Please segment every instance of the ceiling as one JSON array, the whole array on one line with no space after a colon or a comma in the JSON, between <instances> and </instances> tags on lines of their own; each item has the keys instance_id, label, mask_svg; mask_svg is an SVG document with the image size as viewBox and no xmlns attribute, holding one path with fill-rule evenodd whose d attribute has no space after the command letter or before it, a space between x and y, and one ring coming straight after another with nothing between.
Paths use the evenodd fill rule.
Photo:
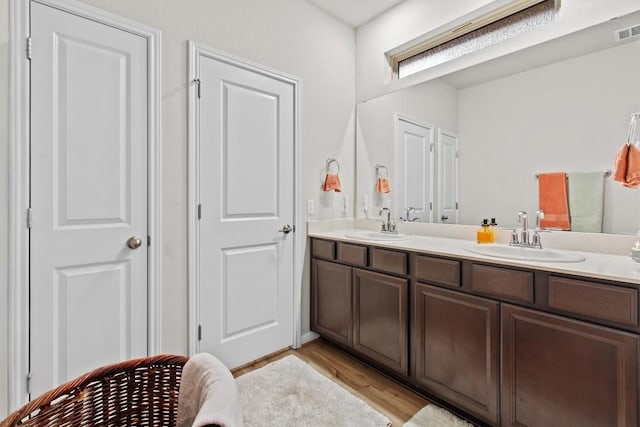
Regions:
<instances>
[{"instance_id":1,"label":"ceiling","mask_svg":"<svg viewBox=\"0 0 640 427\"><path fill-rule=\"evenodd\" d=\"M404 0L306 0L347 24L355 28L358 27Z\"/></svg>"}]
</instances>

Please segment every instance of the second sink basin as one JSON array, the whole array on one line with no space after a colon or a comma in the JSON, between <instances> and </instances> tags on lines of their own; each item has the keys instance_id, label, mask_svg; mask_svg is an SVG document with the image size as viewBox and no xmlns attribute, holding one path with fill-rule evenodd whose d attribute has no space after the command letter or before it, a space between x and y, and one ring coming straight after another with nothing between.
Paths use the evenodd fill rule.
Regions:
<instances>
[{"instance_id":1,"label":"second sink basin","mask_svg":"<svg viewBox=\"0 0 640 427\"><path fill-rule=\"evenodd\" d=\"M408 236L404 234L394 233L384 233L375 231L363 230L357 230L353 231L347 232L346 231L345 236L351 238L367 240L388 241L400 241L408 239Z\"/></svg>"},{"instance_id":2,"label":"second sink basin","mask_svg":"<svg viewBox=\"0 0 640 427\"><path fill-rule=\"evenodd\" d=\"M500 258L512 259L529 261L550 262L581 262L585 260L583 256L567 252L547 249L541 249L522 247L494 244L478 244L474 245L465 246L464 249L473 253Z\"/></svg>"}]
</instances>

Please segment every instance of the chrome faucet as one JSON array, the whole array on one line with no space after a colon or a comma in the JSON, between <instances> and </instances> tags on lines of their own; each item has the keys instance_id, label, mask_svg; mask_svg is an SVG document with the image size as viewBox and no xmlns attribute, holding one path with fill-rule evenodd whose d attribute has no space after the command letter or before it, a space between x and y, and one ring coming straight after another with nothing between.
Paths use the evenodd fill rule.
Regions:
<instances>
[{"instance_id":1,"label":"chrome faucet","mask_svg":"<svg viewBox=\"0 0 640 427\"><path fill-rule=\"evenodd\" d=\"M540 233L540 220L544 218L544 213L541 209L536 212L536 225L534 229L534 233L532 237L531 244L531 246L542 249L542 248L539 231Z\"/></svg>"},{"instance_id":2,"label":"chrome faucet","mask_svg":"<svg viewBox=\"0 0 640 427\"><path fill-rule=\"evenodd\" d=\"M412 219L411 216L413 212L415 215L415 208L411 207L408 207L405 211L405 218L400 218L407 222L414 222L418 220L420 218L416 217Z\"/></svg>"},{"instance_id":3,"label":"chrome faucet","mask_svg":"<svg viewBox=\"0 0 640 427\"><path fill-rule=\"evenodd\" d=\"M512 232L510 244L512 246L516 246L536 248L542 249L539 232L540 230L540 219L544 218L544 212L539 209L536 213L536 226L532 238L529 237L530 231L528 227L528 217L525 211L518 212L518 224L522 223L522 228L517 228Z\"/></svg>"},{"instance_id":4,"label":"chrome faucet","mask_svg":"<svg viewBox=\"0 0 640 427\"><path fill-rule=\"evenodd\" d=\"M391 233L396 234L397 232L395 223L391 221L391 212L389 208L384 207L380 210L379 214L382 215L383 213L386 215L386 219L382 220L381 231L383 233Z\"/></svg>"},{"instance_id":5,"label":"chrome faucet","mask_svg":"<svg viewBox=\"0 0 640 427\"><path fill-rule=\"evenodd\" d=\"M524 211L520 211L518 214L518 223L522 223L522 229L520 233L520 243L524 245L528 245L529 243L528 219L528 214Z\"/></svg>"}]
</instances>

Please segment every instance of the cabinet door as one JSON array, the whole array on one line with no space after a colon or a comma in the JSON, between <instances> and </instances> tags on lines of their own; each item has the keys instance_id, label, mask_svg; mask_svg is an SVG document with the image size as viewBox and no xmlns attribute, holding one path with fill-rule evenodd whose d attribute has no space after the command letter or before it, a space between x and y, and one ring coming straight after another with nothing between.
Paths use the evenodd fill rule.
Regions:
<instances>
[{"instance_id":1,"label":"cabinet door","mask_svg":"<svg viewBox=\"0 0 640 427\"><path fill-rule=\"evenodd\" d=\"M351 346L352 342L352 269L339 264L313 259L312 264L312 294L311 299L312 303L311 324L312 330L338 343Z\"/></svg>"},{"instance_id":2,"label":"cabinet door","mask_svg":"<svg viewBox=\"0 0 640 427\"><path fill-rule=\"evenodd\" d=\"M353 348L363 355L403 375L408 375L408 281L404 279L354 268L354 302L353 309L354 329Z\"/></svg>"},{"instance_id":3,"label":"cabinet door","mask_svg":"<svg viewBox=\"0 0 640 427\"><path fill-rule=\"evenodd\" d=\"M498 419L499 347L499 302L464 294L418 283L414 291L414 337L415 381L422 387L487 422L497 425Z\"/></svg>"},{"instance_id":4,"label":"cabinet door","mask_svg":"<svg viewBox=\"0 0 640 427\"><path fill-rule=\"evenodd\" d=\"M505 304L502 308L503 347L502 352L502 419L504 425L513 426L545 427L552 426L637 426L638 395L637 359L638 337L628 333Z\"/></svg>"}]
</instances>

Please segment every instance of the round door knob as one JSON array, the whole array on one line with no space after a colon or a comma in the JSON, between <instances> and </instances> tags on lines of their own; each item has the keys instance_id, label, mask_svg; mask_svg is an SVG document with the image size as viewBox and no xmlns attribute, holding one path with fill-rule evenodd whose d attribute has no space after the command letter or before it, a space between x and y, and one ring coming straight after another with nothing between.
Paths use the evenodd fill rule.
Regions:
<instances>
[{"instance_id":1,"label":"round door knob","mask_svg":"<svg viewBox=\"0 0 640 427\"><path fill-rule=\"evenodd\" d=\"M287 234L294 230L292 226L287 224L288 225L284 225L279 231L285 234Z\"/></svg>"},{"instance_id":2,"label":"round door knob","mask_svg":"<svg viewBox=\"0 0 640 427\"><path fill-rule=\"evenodd\" d=\"M127 246L132 249L136 249L140 247L142 245L142 241L139 237L133 236L127 240Z\"/></svg>"}]
</instances>

